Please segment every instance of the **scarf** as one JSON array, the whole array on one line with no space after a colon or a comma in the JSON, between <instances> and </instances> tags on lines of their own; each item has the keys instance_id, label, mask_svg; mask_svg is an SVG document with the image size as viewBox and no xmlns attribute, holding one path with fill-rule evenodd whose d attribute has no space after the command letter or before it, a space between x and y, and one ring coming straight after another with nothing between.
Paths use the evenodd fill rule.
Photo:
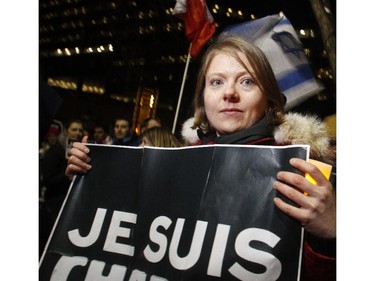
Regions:
<instances>
[{"instance_id":1,"label":"scarf","mask_svg":"<svg viewBox=\"0 0 375 281\"><path fill-rule=\"evenodd\" d=\"M266 143L262 142L262 144L270 144L274 143L273 132L273 128L270 126L265 117L259 121L251 127L246 129L241 130L237 132L220 136L216 136L216 132L211 131L205 134L199 129L197 133L199 137L203 144L213 143L218 144L247 144L255 142L265 139Z\"/></svg>"}]
</instances>

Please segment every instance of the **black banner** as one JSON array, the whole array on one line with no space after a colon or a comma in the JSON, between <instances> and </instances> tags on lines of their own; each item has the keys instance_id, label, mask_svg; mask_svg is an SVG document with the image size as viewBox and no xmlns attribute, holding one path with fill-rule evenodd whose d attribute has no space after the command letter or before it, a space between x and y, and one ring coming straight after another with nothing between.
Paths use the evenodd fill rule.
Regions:
<instances>
[{"instance_id":1,"label":"black banner","mask_svg":"<svg viewBox=\"0 0 375 281\"><path fill-rule=\"evenodd\" d=\"M273 202L274 196L282 196L271 187L279 170L298 172L288 163L290 158L297 157L307 159L309 148L305 146L278 147L218 145L172 149L166 148L140 148L98 145L89 145L93 169L84 176L76 176L67 197L40 263L39 274L41 280L127 280L131 281L192 280L298 280L302 242L302 229L298 223L277 209Z\"/></svg>"}]
</instances>

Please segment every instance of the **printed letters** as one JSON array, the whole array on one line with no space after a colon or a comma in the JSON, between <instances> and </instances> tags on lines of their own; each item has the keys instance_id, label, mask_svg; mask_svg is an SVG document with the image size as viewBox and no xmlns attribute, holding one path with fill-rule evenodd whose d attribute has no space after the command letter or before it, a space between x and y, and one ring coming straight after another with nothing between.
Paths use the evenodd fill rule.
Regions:
<instances>
[{"instance_id":1,"label":"printed letters","mask_svg":"<svg viewBox=\"0 0 375 281\"><path fill-rule=\"evenodd\" d=\"M178 256L178 250L184 227L185 219L179 217L176 221L170 242L165 234L158 232L159 227L167 230L174 222L166 216L159 216L154 219L149 230L149 241L158 245L158 251L153 251L148 243L143 251L145 258L152 263L159 263L164 257L169 247L168 256L170 265L177 270L186 270L193 267L200 257L207 228L209 222L197 220L189 252L185 257ZM280 261L274 256L269 253L255 249L249 246L251 241L255 240L265 243L271 247L275 247L280 240L278 236L267 230L254 228L248 228L239 233L235 241L235 251L239 258L262 265L267 269L261 274L248 271L236 262L227 270L239 280L276 280L280 275L282 267ZM120 222L126 222L136 226L137 214L115 210L112 215L103 250L109 252L130 256L134 255L134 245L124 244L116 242L117 237L130 238L133 228L120 227ZM218 224L217 226L207 270L207 275L221 277L224 258L230 229L230 225ZM68 236L71 242L78 247L89 247L95 243L102 229L103 223L107 210L98 207L89 235L85 237L80 237L78 229L69 231ZM76 266L85 266L88 261L86 257L62 257L56 266L54 271L61 279L67 277L71 269ZM90 280L90 275L97 275L104 270L104 263L99 261L92 261L89 267L86 279ZM109 276L111 280L122 280L112 276L125 276L126 267L113 264ZM130 280L136 276L147 275L138 271L133 271Z\"/></svg>"}]
</instances>

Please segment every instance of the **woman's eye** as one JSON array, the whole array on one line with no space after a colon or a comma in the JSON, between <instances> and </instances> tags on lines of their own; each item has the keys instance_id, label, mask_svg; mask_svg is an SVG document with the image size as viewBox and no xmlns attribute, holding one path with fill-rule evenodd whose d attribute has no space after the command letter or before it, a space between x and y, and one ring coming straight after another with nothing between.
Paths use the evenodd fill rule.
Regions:
<instances>
[{"instance_id":1,"label":"woman's eye","mask_svg":"<svg viewBox=\"0 0 375 281\"><path fill-rule=\"evenodd\" d=\"M217 79L213 80L209 83L213 86L218 86L222 84L222 81Z\"/></svg>"},{"instance_id":2,"label":"woman's eye","mask_svg":"<svg viewBox=\"0 0 375 281\"><path fill-rule=\"evenodd\" d=\"M255 82L251 79L245 79L240 83L246 86L249 86L253 84Z\"/></svg>"}]
</instances>

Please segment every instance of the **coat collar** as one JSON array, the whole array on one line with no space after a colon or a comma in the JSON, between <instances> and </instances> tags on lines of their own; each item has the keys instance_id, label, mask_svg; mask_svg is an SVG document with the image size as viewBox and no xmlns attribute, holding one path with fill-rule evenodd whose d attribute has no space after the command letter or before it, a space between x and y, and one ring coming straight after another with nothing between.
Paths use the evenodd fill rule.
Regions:
<instances>
[{"instance_id":1,"label":"coat collar","mask_svg":"<svg viewBox=\"0 0 375 281\"><path fill-rule=\"evenodd\" d=\"M318 118L318 116L312 115L303 115L299 113L286 113L284 123L276 127L272 133L277 144L282 145L297 145L299 144L310 145L310 157L321 161L328 156L330 148L329 143L330 140L325 123ZM195 119L190 118L183 123L181 134L184 141L190 144L196 143L199 139L196 129L191 128Z\"/></svg>"}]
</instances>

